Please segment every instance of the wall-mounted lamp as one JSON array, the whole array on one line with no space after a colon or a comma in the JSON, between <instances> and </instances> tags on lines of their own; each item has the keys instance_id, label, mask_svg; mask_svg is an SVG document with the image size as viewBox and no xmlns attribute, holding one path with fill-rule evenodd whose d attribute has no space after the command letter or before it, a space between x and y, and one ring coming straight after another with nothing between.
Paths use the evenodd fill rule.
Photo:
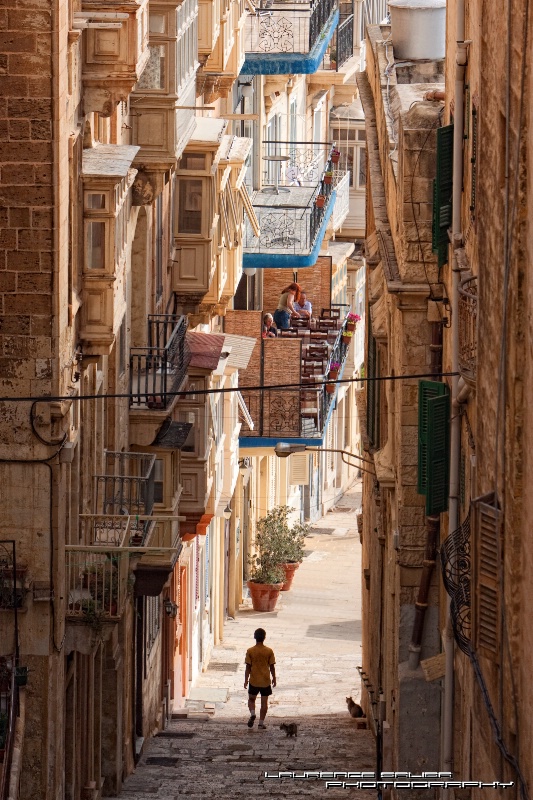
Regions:
<instances>
[{"instance_id":1,"label":"wall-mounted lamp","mask_svg":"<svg viewBox=\"0 0 533 800\"><path fill-rule=\"evenodd\" d=\"M232 510L228 502L227 506L226 507L223 512L223 515L226 520L230 519L232 515Z\"/></svg>"},{"instance_id":2,"label":"wall-mounted lamp","mask_svg":"<svg viewBox=\"0 0 533 800\"><path fill-rule=\"evenodd\" d=\"M164 602L164 609L166 614L171 618L176 618L178 610L178 606L168 597Z\"/></svg>"},{"instance_id":3,"label":"wall-mounted lamp","mask_svg":"<svg viewBox=\"0 0 533 800\"><path fill-rule=\"evenodd\" d=\"M244 84L238 84L241 88L241 95L243 98L252 99L254 92L253 83L246 83Z\"/></svg>"},{"instance_id":4,"label":"wall-mounted lamp","mask_svg":"<svg viewBox=\"0 0 533 800\"><path fill-rule=\"evenodd\" d=\"M247 476L248 471L251 467L251 457L245 457L240 459L238 463L239 465L239 472L242 478Z\"/></svg>"},{"instance_id":5,"label":"wall-mounted lamp","mask_svg":"<svg viewBox=\"0 0 533 800\"><path fill-rule=\"evenodd\" d=\"M255 269L257 268L249 267L245 267L247 268L243 268L243 272L247 277L251 277L255 275L257 270Z\"/></svg>"}]
</instances>

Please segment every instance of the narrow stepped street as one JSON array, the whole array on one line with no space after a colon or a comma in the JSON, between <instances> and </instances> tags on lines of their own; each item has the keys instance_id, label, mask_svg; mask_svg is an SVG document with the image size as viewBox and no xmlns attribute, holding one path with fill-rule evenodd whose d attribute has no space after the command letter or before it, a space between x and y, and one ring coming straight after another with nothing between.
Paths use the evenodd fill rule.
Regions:
<instances>
[{"instance_id":1,"label":"narrow stepped street","mask_svg":"<svg viewBox=\"0 0 533 800\"><path fill-rule=\"evenodd\" d=\"M369 791L326 787L325 781L266 778L281 771L375 771L375 743L370 730L358 730L356 721L348 715L345 697L351 695L359 702L357 666L361 658L360 544L354 514L360 503L359 484L340 500L339 507L313 526L311 535L306 541L306 556L295 577L291 591L281 595L275 613L254 613L248 599L241 607L237 619L226 621L223 643L214 648L207 672L198 677L187 704L188 718L175 713L171 725L146 744L135 773L124 782L123 795L128 800L174 799L180 797L229 800L256 797L369 797ZM254 644L253 631L263 626L267 633L266 644L275 649L277 685L271 698L266 729L248 728L247 692L243 689L245 650ZM298 722L298 738L287 738L279 727L281 722Z\"/></svg>"}]
</instances>

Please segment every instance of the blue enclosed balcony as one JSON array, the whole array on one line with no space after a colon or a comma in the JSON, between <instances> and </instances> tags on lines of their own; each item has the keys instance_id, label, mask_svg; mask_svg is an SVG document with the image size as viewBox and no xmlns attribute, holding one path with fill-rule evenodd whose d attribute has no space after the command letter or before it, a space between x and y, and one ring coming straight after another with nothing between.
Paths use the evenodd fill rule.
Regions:
<instances>
[{"instance_id":1,"label":"blue enclosed balcony","mask_svg":"<svg viewBox=\"0 0 533 800\"><path fill-rule=\"evenodd\" d=\"M245 46L246 58L242 72L248 75L306 74L315 73L323 58L338 23L339 13L336 0L312 0L292 3L285 0L260 0L255 9L255 13L250 13L246 21L245 34Z\"/></svg>"},{"instance_id":2,"label":"blue enclosed balcony","mask_svg":"<svg viewBox=\"0 0 533 800\"><path fill-rule=\"evenodd\" d=\"M316 262L328 225L338 228L339 206L344 204L345 189L349 180L349 173L337 169L334 146L329 143L303 142L284 142L264 141L261 162L263 166L262 189L252 192L251 201L258 225L252 225L250 220L246 220L243 248L243 267L248 269L281 268L297 269L311 266Z\"/></svg>"}]
</instances>

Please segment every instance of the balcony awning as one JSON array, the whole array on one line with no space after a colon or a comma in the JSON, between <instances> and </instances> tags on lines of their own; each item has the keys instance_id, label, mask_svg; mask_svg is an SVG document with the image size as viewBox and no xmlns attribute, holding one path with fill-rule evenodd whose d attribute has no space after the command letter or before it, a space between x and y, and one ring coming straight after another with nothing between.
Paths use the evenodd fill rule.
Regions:
<instances>
[{"instance_id":1,"label":"balcony awning","mask_svg":"<svg viewBox=\"0 0 533 800\"><path fill-rule=\"evenodd\" d=\"M172 449L181 449L185 443L192 427L192 423L178 422L167 420L161 427L156 436L151 446Z\"/></svg>"},{"instance_id":2,"label":"balcony awning","mask_svg":"<svg viewBox=\"0 0 533 800\"><path fill-rule=\"evenodd\" d=\"M117 182L128 176L132 163L140 148L140 146L104 144L98 144L91 148L83 149L82 162L82 179L90 178L113 179Z\"/></svg>"},{"instance_id":3,"label":"balcony awning","mask_svg":"<svg viewBox=\"0 0 533 800\"><path fill-rule=\"evenodd\" d=\"M194 143L213 144L221 144L226 129L228 125L228 121L223 119L216 118L206 118L198 117L196 120L196 127L186 148L192 151Z\"/></svg>"},{"instance_id":4,"label":"balcony awning","mask_svg":"<svg viewBox=\"0 0 533 800\"><path fill-rule=\"evenodd\" d=\"M252 337L230 334L225 334L225 338L224 349L230 350L227 365L228 366L240 369L246 369L250 361L254 348L258 341Z\"/></svg>"},{"instance_id":5,"label":"balcony awning","mask_svg":"<svg viewBox=\"0 0 533 800\"><path fill-rule=\"evenodd\" d=\"M253 207L252 202L245 185L243 184L238 190L242 200L245 212L248 217L254 236L260 237L260 227L258 219Z\"/></svg>"},{"instance_id":6,"label":"balcony awning","mask_svg":"<svg viewBox=\"0 0 533 800\"><path fill-rule=\"evenodd\" d=\"M242 414L250 430L254 430L254 423L249 411L240 391L236 392L237 397L237 401Z\"/></svg>"},{"instance_id":7,"label":"balcony awning","mask_svg":"<svg viewBox=\"0 0 533 800\"><path fill-rule=\"evenodd\" d=\"M194 332L188 331L186 335L187 341L191 354L191 358L189 366L213 371L218 368L225 341L225 336L221 334Z\"/></svg>"}]
</instances>

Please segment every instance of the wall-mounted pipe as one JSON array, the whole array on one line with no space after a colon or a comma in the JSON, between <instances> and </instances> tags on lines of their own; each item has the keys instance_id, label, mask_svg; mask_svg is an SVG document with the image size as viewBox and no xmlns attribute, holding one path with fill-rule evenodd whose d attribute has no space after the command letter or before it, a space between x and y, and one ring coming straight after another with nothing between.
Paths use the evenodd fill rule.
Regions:
<instances>
[{"instance_id":1,"label":"wall-mounted pipe","mask_svg":"<svg viewBox=\"0 0 533 800\"><path fill-rule=\"evenodd\" d=\"M468 55L468 45L465 40L465 0L456 0L456 69L454 99L453 181L452 241L453 253L452 271L451 322L451 371L457 373L459 369L459 327L458 312L460 275L460 265L454 250L462 245L461 207L463 176L464 89L466 68ZM445 670L442 727L442 770L453 772L453 755L454 651L454 641L450 609L450 597L447 596L446 624L443 637L445 654ZM459 522L459 481L461 418L458 410L459 378L453 376L451 385L452 415L450 438L450 477L448 523L449 536L457 529ZM450 790L444 790L443 795L447 797Z\"/></svg>"}]
</instances>

